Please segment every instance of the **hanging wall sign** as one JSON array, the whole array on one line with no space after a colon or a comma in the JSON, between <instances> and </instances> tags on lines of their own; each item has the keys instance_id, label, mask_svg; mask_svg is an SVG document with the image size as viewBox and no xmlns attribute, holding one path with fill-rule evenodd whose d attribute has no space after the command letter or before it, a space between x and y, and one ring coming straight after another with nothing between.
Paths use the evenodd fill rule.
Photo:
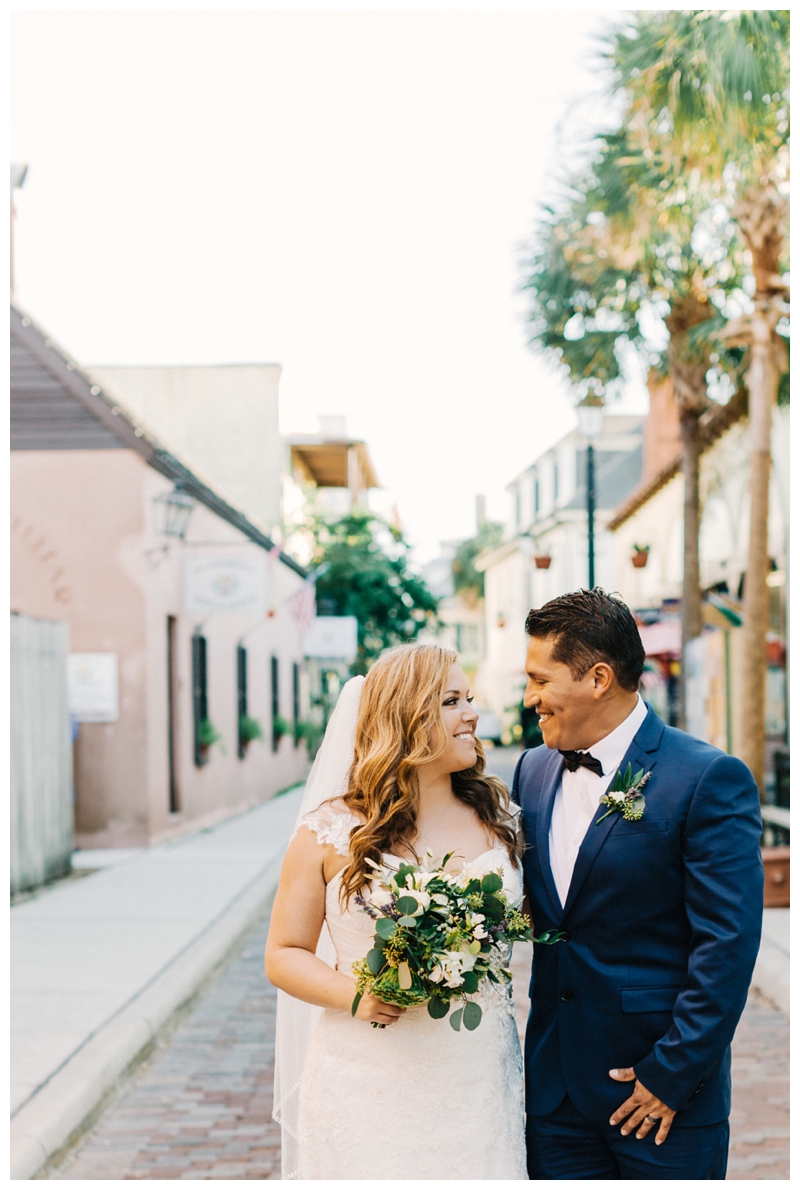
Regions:
<instances>
[{"instance_id":1,"label":"hanging wall sign","mask_svg":"<svg viewBox=\"0 0 800 1190\"><path fill-rule=\"evenodd\" d=\"M71 653L68 658L68 699L69 711L77 722L88 723L104 723L117 722L119 715L118 656L114 653Z\"/></svg>"},{"instance_id":2,"label":"hanging wall sign","mask_svg":"<svg viewBox=\"0 0 800 1190\"><path fill-rule=\"evenodd\" d=\"M265 554L235 554L199 555L185 557L183 565L183 603L186 614L205 614L225 612L253 614L266 611L268 605L267 592L267 563Z\"/></svg>"},{"instance_id":3,"label":"hanging wall sign","mask_svg":"<svg viewBox=\"0 0 800 1190\"><path fill-rule=\"evenodd\" d=\"M358 622L355 616L317 616L313 620L303 639L303 652L306 657L352 662L357 654L357 644Z\"/></svg>"}]
</instances>

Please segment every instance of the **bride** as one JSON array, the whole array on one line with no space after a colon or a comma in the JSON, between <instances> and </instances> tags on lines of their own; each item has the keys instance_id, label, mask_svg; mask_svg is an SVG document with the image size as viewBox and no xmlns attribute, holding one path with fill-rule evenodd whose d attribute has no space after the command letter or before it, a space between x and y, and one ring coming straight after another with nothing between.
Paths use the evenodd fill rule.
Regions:
<instances>
[{"instance_id":1,"label":"bride","mask_svg":"<svg viewBox=\"0 0 800 1190\"><path fill-rule=\"evenodd\" d=\"M518 860L521 845L504 785L487 775L465 677L453 652L435 645L408 645L383 654L365 678L353 678L344 687L310 778L297 826L283 864L266 947L266 974L279 991L276 1067L275 1117L282 1125L284 1179L527 1179L523 1116L522 1060L509 988L478 994L484 1017L475 1032L454 1031L447 1020L433 1020L424 1005L403 1009L365 993L352 1017L355 984L351 964L369 951L375 923L353 901L370 879L369 861L392 863L454 853L447 867L477 876L502 869L506 894L518 904L523 900Z\"/></svg>"}]
</instances>

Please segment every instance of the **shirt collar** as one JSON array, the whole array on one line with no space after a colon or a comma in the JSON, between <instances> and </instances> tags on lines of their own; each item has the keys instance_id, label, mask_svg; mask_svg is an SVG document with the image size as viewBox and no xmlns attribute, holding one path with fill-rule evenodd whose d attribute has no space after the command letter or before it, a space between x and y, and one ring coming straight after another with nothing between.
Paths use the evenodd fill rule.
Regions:
<instances>
[{"instance_id":1,"label":"shirt collar","mask_svg":"<svg viewBox=\"0 0 800 1190\"><path fill-rule=\"evenodd\" d=\"M623 722L611 732L587 750L602 764L605 777L613 772L618 766L647 715L647 707L640 695L637 694L637 702L633 709Z\"/></svg>"}]
</instances>

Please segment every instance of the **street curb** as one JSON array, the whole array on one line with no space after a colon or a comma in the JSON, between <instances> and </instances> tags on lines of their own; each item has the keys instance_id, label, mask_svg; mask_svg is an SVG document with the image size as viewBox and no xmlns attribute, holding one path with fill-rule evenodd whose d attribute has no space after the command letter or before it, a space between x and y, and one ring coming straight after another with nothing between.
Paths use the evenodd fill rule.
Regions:
<instances>
[{"instance_id":1,"label":"street curb","mask_svg":"<svg viewBox=\"0 0 800 1190\"><path fill-rule=\"evenodd\" d=\"M118 1081L143 1060L169 1022L197 992L267 906L276 889L283 855L274 857L216 918L110 1021L100 1029L37 1093L11 1121L11 1180L27 1180L46 1175L45 1167L56 1154L69 1147L85 1130L99 1106Z\"/></svg>"}]
</instances>

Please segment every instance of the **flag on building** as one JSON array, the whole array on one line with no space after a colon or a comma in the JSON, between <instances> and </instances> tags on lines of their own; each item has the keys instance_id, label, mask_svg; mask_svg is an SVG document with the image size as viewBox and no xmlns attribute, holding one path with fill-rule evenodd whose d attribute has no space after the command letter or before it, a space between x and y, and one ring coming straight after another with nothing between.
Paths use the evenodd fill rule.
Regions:
<instances>
[{"instance_id":1,"label":"flag on building","mask_svg":"<svg viewBox=\"0 0 800 1190\"><path fill-rule=\"evenodd\" d=\"M293 617L301 633L307 632L314 620L316 613L315 579L308 578L288 597L286 602Z\"/></svg>"}]
</instances>

